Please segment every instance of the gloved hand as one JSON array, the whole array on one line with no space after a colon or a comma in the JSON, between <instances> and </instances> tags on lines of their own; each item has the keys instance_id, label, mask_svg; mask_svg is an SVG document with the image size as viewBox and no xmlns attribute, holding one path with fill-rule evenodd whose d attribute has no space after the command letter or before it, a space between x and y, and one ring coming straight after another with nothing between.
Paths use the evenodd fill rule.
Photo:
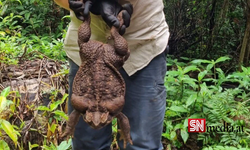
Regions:
<instances>
[{"instance_id":1,"label":"gloved hand","mask_svg":"<svg viewBox=\"0 0 250 150\"><path fill-rule=\"evenodd\" d=\"M85 3L85 5L83 1L69 0L68 0L70 9L73 11L74 11L74 12L76 16L79 20L84 21L84 17L86 17L89 13L89 11L92 6L95 2L95 0L87 0Z\"/></svg>"},{"instance_id":2,"label":"gloved hand","mask_svg":"<svg viewBox=\"0 0 250 150\"><path fill-rule=\"evenodd\" d=\"M86 17L89 13L89 11L96 15L101 15L103 19L110 27L113 26L117 27L118 28L120 27L119 31L119 32L122 36L124 34L127 27L129 27L130 23L131 16L133 12L133 8L131 4L129 3L125 4L122 6L116 1L118 0L87 0L85 3L81 1L71 0L69 0L69 5L70 9L74 11L75 14L78 19L84 21L84 17ZM120 26L120 24L120 23L117 18L117 16L121 10L125 10L123 13L123 18L124 22L123 25Z\"/></svg>"},{"instance_id":3,"label":"gloved hand","mask_svg":"<svg viewBox=\"0 0 250 150\"><path fill-rule=\"evenodd\" d=\"M90 10L93 13L97 15L99 15L100 14L105 22L111 27L112 26L114 26L118 28L120 27L119 32L122 36L124 34L127 27L129 27L130 23L131 16L133 12L133 8L131 4L129 3L125 4L122 6L115 0L101 0L101 1L96 3ZM120 22L118 21L117 16L121 10L126 10L123 12L123 16L124 24L120 26Z\"/></svg>"}]
</instances>

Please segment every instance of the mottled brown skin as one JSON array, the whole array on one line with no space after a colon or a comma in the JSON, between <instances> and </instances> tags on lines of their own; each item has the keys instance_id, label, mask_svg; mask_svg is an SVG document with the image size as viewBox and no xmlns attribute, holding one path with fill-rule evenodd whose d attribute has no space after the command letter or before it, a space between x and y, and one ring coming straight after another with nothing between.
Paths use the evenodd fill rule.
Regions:
<instances>
[{"instance_id":1,"label":"mottled brown skin","mask_svg":"<svg viewBox=\"0 0 250 150\"><path fill-rule=\"evenodd\" d=\"M121 128L120 133L124 143L125 148L128 141L131 145L132 143L130 132L130 127L128 118L121 112L123 108L125 101L124 97L125 93L125 83L122 77L118 71L123 65L129 56L130 53L128 47L127 42L119 33L118 29L114 27L111 28L111 35L114 41L114 45L105 44L94 40L89 40L91 35L90 24L90 15L81 25L78 32L78 42L80 49L80 55L82 63L80 66L73 83L73 93L71 99L71 103L74 108L73 112L70 115L69 120L67 124L66 131L63 136L73 135L74 129L81 115L83 116L84 121L88 123L92 128L97 129L101 128L111 123L114 118L117 118ZM122 12L118 14L118 18L121 24L123 23L122 16Z\"/></svg>"}]
</instances>

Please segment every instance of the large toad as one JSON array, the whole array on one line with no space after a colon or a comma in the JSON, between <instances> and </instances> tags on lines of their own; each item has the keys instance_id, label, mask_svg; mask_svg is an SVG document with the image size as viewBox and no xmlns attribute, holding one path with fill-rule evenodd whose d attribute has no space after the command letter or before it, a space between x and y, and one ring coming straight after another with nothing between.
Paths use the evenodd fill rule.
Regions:
<instances>
[{"instance_id":1,"label":"large toad","mask_svg":"<svg viewBox=\"0 0 250 150\"><path fill-rule=\"evenodd\" d=\"M115 117L117 118L120 128L120 135L124 142L124 148L128 142L132 144L130 133L130 127L128 118L121 112L123 108L125 100L124 98L125 92L125 83L118 70L121 68L129 56L129 51L127 42L119 33L118 29L114 27L111 27L111 35L114 41L114 45L105 44L94 40L89 40L91 35L90 24L90 16L88 16L79 28L78 35L78 42L80 49L80 55L82 63L75 77L73 85L73 93L71 99L71 103L74 108L73 112L70 115L67 124L66 131L63 136L73 135L72 134L81 114L84 120L94 129L98 129L110 124ZM123 24L122 16L122 12L119 12L118 18L121 24Z\"/></svg>"}]
</instances>

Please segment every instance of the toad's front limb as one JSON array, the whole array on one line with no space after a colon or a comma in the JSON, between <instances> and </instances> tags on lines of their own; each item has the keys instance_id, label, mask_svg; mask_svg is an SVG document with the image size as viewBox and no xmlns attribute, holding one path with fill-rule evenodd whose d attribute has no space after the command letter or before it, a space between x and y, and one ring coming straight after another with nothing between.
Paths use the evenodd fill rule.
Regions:
<instances>
[{"instance_id":1,"label":"toad's front limb","mask_svg":"<svg viewBox=\"0 0 250 150\"><path fill-rule=\"evenodd\" d=\"M126 60L129 56L130 52L128 48L128 44L124 37L122 37L119 33L119 29L115 28L117 27L112 26L111 29L111 35L114 40L114 47L117 54L121 56L125 56ZM124 10L120 12L117 17L121 25L122 23L123 25L124 20L123 22L123 12Z\"/></svg>"}]
</instances>

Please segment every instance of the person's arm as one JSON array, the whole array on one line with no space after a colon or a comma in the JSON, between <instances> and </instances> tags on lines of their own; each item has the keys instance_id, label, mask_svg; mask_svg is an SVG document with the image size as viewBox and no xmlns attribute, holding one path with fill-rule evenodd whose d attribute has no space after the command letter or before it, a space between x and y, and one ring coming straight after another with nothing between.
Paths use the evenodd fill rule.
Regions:
<instances>
[{"instance_id":1,"label":"person's arm","mask_svg":"<svg viewBox=\"0 0 250 150\"><path fill-rule=\"evenodd\" d=\"M60 6L64 8L65 9L70 10L68 0L54 0L55 3Z\"/></svg>"}]
</instances>

